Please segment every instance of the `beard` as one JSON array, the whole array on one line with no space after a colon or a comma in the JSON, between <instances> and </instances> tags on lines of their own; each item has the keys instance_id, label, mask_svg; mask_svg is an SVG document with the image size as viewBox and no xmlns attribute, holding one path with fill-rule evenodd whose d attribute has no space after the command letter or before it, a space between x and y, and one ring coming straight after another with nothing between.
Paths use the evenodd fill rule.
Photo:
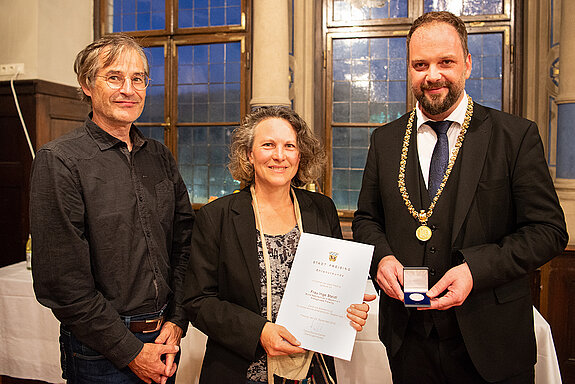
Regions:
<instances>
[{"instance_id":1,"label":"beard","mask_svg":"<svg viewBox=\"0 0 575 384\"><path fill-rule=\"evenodd\" d=\"M463 91L464 87L464 82L460 82L456 83L447 81L439 81L441 82L429 83L423 83L418 87L411 87L414 95L420 104L421 108L431 116L439 115L447 111L457 102ZM430 95L426 96L424 91L434 89L441 88L444 87L448 89L448 94L444 97L438 94Z\"/></svg>"}]
</instances>

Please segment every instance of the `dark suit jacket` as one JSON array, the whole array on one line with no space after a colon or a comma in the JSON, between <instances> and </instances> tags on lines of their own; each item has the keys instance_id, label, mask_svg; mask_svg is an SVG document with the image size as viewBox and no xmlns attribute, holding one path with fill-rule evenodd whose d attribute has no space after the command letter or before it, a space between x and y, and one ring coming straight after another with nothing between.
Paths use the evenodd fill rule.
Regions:
<instances>
[{"instance_id":1,"label":"dark suit jacket","mask_svg":"<svg viewBox=\"0 0 575 384\"><path fill-rule=\"evenodd\" d=\"M258 342L266 320L261 314L261 298L260 275L257 252L257 232L249 187L237 193L220 198L206 205L199 210L192 238L192 249L186 283L186 295L184 306L193 325L208 336L208 340L200 378L201 383L245 383L248 365L265 352ZM342 234L336 209L331 199L323 195L299 189L295 189L301 212L305 232L340 238Z\"/></svg>"},{"instance_id":2,"label":"dark suit jacket","mask_svg":"<svg viewBox=\"0 0 575 384\"><path fill-rule=\"evenodd\" d=\"M461 251L473 275L473 289L463 305L455 309L458 323L469 354L479 373L488 381L500 380L527 369L534 364L536 357L532 310L528 274L565 249L568 237L564 218L545 160L541 140L535 123L475 103L473 116L457 161L459 178L450 178L447 185L457 183L457 199L454 203L451 240L452 251ZM358 205L353 224L354 240L376 245L371 270L372 277L376 278L378 262L385 256L393 254L405 266L423 265L421 245L414 236L418 223L409 213L399 192L397 184L400 156L408 115L375 130L372 135ZM380 301L380 338L392 355L397 352L403 340L409 314L401 302L383 295ZM415 123L406 168L406 187L411 196L420 196L420 173L418 164ZM415 204L417 210L428 208Z\"/></svg>"}]
</instances>

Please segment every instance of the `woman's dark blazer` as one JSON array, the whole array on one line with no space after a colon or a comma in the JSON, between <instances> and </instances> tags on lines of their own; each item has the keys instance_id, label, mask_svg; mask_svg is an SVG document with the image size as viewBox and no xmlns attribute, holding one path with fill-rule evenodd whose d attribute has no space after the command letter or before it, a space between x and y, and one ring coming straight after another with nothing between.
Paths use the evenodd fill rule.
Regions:
<instances>
[{"instance_id":1,"label":"woman's dark blazer","mask_svg":"<svg viewBox=\"0 0 575 384\"><path fill-rule=\"evenodd\" d=\"M193 325L208 336L201 374L200 383L238 383L245 384L248 365L265 353L259 342L260 335L266 320L261 314L261 299L260 272L257 254L257 234L249 187L237 193L220 198L206 205L199 210L193 230L191 256L187 273L184 306ZM305 232L340 238L342 234L335 205L330 198L321 194L295 188ZM328 359L331 373L335 375L332 359Z\"/></svg>"}]
</instances>

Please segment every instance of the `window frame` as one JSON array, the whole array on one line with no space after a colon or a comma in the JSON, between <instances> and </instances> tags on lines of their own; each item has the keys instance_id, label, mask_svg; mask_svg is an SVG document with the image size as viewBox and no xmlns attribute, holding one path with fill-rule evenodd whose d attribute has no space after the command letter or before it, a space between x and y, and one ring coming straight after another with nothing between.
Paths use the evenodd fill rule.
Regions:
<instances>
[{"instance_id":1,"label":"window frame","mask_svg":"<svg viewBox=\"0 0 575 384\"><path fill-rule=\"evenodd\" d=\"M342 20L334 20L333 15L334 11L333 0L323 0L325 7L324 20L327 28L348 27L377 27L383 24L390 25L410 25L416 18L424 13L424 0L408 0L408 16L404 18L372 19L368 20L354 20L350 21ZM513 0L503 0L503 11L501 14L481 15L461 15L460 17L466 24L471 23L484 23L487 17L491 21L510 21L513 17Z\"/></svg>"}]
</instances>

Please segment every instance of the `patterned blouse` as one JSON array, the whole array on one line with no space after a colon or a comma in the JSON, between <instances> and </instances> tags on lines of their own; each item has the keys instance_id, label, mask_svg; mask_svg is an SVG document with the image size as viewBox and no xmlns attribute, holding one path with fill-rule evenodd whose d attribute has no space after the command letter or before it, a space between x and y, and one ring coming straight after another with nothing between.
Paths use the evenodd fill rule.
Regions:
<instances>
[{"instance_id":1,"label":"patterned blouse","mask_svg":"<svg viewBox=\"0 0 575 384\"><path fill-rule=\"evenodd\" d=\"M294 258L297 247L300 237L300 233L297 224L292 230L283 235L264 235L270 259L272 303L272 322L276 319ZM259 259L262 316L267 318L267 303L266 272L263 254L260 232L257 230L258 261ZM250 365L247 372L247 379L253 381L267 383L267 359L265 353L261 358Z\"/></svg>"}]
</instances>

